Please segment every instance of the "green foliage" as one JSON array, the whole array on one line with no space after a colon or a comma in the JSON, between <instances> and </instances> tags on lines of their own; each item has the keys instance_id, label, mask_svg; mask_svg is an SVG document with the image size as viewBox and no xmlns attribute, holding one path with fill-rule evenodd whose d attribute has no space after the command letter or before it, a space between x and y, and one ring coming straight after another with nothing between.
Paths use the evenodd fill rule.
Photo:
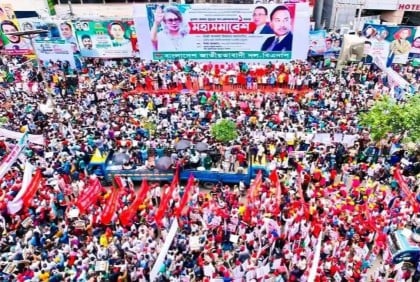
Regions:
<instances>
[{"instance_id":1,"label":"green foliage","mask_svg":"<svg viewBox=\"0 0 420 282\"><path fill-rule=\"evenodd\" d=\"M221 119L211 127L211 133L212 137L218 141L223 142L228 142L233 140L237 138L238 136L237 127L234 121L227 119Z\"/></svg>"},{"instance_id":2,"label":"green foliage","mask_svg":"<svg viewBox=\"0 0 420 282\"><path fill-rule=\"evenodd\" d=\"M47 2L50 15L52 16L56 15L56 9L55 11L54 1L52 0L48 0Z\"/></svg>"},{"instance_id":3,"label":"green foliage","mask_svg":"<svg viewBox=\"0 0 420 282\"><path fill-rule=\"evenodd\" d=\"M389 97L385 97L375 103L368 112L359 114L359 124L370 129L371 136L373 140L378 141L384 138L389 134L404 136L404 142L420 142L420 95L414 95L405 102L403 103L398 103L390 98Z\"/></svg>"}]
</instances>

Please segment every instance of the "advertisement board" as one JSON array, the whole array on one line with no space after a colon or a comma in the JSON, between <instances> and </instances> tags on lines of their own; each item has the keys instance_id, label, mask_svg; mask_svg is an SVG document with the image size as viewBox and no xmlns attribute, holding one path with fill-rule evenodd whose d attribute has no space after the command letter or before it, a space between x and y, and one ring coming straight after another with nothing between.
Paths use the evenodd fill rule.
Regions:
<instances>
[{"instance_id":1,"label":"advertisement board","mask_svg":"<svg viewBox=\"0 0 420 282\"><path fill-rule=\"evenodd\" d=\"M292 4L239 5L175 4L148 4L143 6L145 18L136 14L139 9L134 8L134 16L137 31L140 35L139 45L141 57L148 59L174 59L213 60L217 59L230 60L279 60L306 59L308 51L309 41L310 15L308 3L296 3Z\"/></svg>"},{"instance_id":2,"label":"advertisement board","mask_svg":"<svg viewBox=\"0 0 420 282\"><path fill-rule=\"evenodd\" d=\"M75 57L73 53L73 49L72 45L64 40L47 40L39 39L34 42L35 52L39 59L45 63L50 61L54 62L58 61L65 62L67 61L72 69L75 69L76 67Z\"/></svg>"},{"instance_id":3,"label":"advertisement board","mask_svg":"<svg viewBox=\"0 0 420 282\"><path fill-rule=\"evenodd\" d=\"M390 26L384 25L366 24L363 29L364 46L364 56L362 60L363 63L368 64L372 63L374 57L378 57L382 60L385 61L387 66L394 64L406 64L412 45L416 30L414 27L404 26Z\"/></svg>"},{"instance_id":4,"label":"advertisement board","mask_svg":"<svg viewBox=\"0 0 420 282\"><path fill-rule=\"evenodd\" d=\"M79 44L81 56L85 57L116 58L133 57L133 44L136 49L137 39L134 28L134 21L76 21L74 23L75 33Z\"/></svg>"},{"instance_id":5,"label":"advertisement board","mask_svg":"<svg viewBox=\"0 0 420 282\"><path fill-rule=\"evenodd\" d=\"M26 39L21 36L11 35L6 34L20 31L19 30L19 25L14 12L13 7L9 4L0 4L0 50L3 54L12 55L28 55L33 53L30 41Z\"/></svg>"}]
</instances>

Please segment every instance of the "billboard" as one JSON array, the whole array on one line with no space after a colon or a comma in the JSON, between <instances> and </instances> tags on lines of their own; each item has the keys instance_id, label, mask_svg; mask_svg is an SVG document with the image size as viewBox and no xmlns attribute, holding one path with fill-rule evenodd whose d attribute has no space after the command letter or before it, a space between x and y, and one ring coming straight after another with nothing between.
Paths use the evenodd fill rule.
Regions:
<instances>
[{"instance_id":1,"label":"billboard","mask_svg":"<svg viewBox=\"0 0 420 282\"><path fill-rule=\"evenodd\" d=\"M75 34L79 43L81 57L115 58L132 57L133 55L133 44L135 51L137 43L137 39L134 27L134 21L74 21Z\"/></svg>"},{"instance_id":2,"label":"billboard","mask_svg":"<svg viewBox=\"0 0 420 282\"><path fill-rule=\"evenodd\" d=\"M295 3L293 4L240 5L174 4L148 4L142 7L147 10L141 13L145 16L135 14L141 9L134 9L134 16L137 32L142 36L139 41L140 55L146 59L177 59L212 60L216 59L231 60L279 60L306 59L308 50L309 40L310 15L308 3Z\"/></svg>"},{"instance_id":3,"label":"billboard","mask_svg":"<svg viewBox=\"0 0 420 282\"><path fill-rule=\"evenodd\" d=\"M0 4L0 49L3 54L12 55L28 55L33 53L31 45L29 40L22 37L23 36L9 35L6 34L19 31L19 25L12 7L10 4Z\"/></svg>"},{"instance_id":4,"label":"billboard","mask_svg":"<svg viewBox=\"0 0 420 282\"><path fill-rule=\"evenodd\" d=\"M363 29L364 47L364 55L362 61L363 63L368 64L372 63L375 56L386 62L387 67L393 64L406 64L412 45L416 30L414 27L404 26L393 26L369 24L365 24Z\"/></svg>"},{"instance_id":5,"label":"billboard","mask_svg":"<svg viewBox=\"0 0 420 282\"><path fill-rule=\"evenodd\" d=\"M48 40L39 39L34 42L35 52L39 59L45 63L50 61L54 62L59 61L63 62L67 61L73 70L76 66L75 57L73 53L73 49L72 45L64 40L52 40L46 39Z\"/></svg>"}]
</instances>

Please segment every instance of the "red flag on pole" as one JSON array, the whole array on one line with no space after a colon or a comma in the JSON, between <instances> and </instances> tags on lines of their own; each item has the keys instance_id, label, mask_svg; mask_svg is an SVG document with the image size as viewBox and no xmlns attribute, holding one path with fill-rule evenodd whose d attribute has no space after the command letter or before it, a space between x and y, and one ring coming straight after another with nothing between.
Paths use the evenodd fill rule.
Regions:
<instances>
[{"instance_id":1,"label":"red flag on pole","mask_svg":"<svg viewBox=\"0 0 420 282\"><path fill-rule=\"evenodd\" d=\"M249 189L248 197L251 202L255 201L255 200L258 196L259 189L262 183L262 174L261 170L259 170L254 180Z\"/></svg>"},{"instance_id":2,"label":"red flag on pole","mask_svg":"<svg viewBox=\"0 0 420 282\"><path fill-rule=\"evenodd\" d=\"M123 226L127 226L131 224L131 220L135 215L137 211L139 206L143 203L146 197L149 190L149 186L146 179L144 178L142 182L141 186L136 195L134 200L132 202L128 208L121 213L120 218L121 223Z\"/></svg>"},{"instance_id":3,"label":"red flag on pole","mask_svg":"<svg viewBox=\"0 0 420 282\"><path fill-rule=\"evenodd\" d=\"M190 199L191 195L193 191L194 185L194 176L191 174L189 178L183 195L179 205L177 209L175 210L174 214L177 218L186 214L188 210L188 203Z\"/></svg>"},{"instance_id":4,"label":"red flag on pole","mask_svg":"<svg viewBox=\"0 0 420 282\"><path fill-rule=\"evenodd\" d=\"M38 189L40 184L42 180L42 171L39 169L38 168L25 193L21 198L23 206L29 206Z\"/></svg>"},{"instance_id":5,"label":"red flag on pole","mask_svg":"<svg viewBox=\"0 0 420 282\"><path fill-rule=\"evenodd\" d=\"M155 221L159 224L163 218L164 216L170 200L172 197L173 193L178 185L179 181L179 166L177 166L176 169L173 179L170 186L169 190L165 191L162 196L160 205L156 213L155 217Z\"/></svg>"},{"instance_id":6,"label":"red flag on pole","mask_svg":"<svg viewBox=\"0 0 420 282\"><path fill-rule=\"evenodd\" d=\"M405 180L401 174L400 170L397 167L394 171L393 176L396 181L403 192L406 196L413 208L414 212L418 212L420 209L419 205L415 198L414 194L410 189L408 185Z\"/></svg>"},{"instance_id":7,"label":"red flag on pole","mask_svg":"<svg viewBox=\"0 0 420 282\"><path fill-rule=\"evenodd\" d=\"M304 197L302 187L302 174L303 168L301 164L299 163L297 163L297 168L296 166L297 173L297 177L296 184L299 197L301 202L304 202Z\"/></svg>"},{"instance_id":8,"label":"red flag on pole","mask_svg":"<svg viewBox=\"0 0 420 282\"><path fill-rule=\"evenodd\" d=\"M101 223L105 225L108 225L111 221L117 209L118 203L118 199L120 191L118 188L113 188L110 196L108 200L101 216Z\"/></svg>"}]
</instances>

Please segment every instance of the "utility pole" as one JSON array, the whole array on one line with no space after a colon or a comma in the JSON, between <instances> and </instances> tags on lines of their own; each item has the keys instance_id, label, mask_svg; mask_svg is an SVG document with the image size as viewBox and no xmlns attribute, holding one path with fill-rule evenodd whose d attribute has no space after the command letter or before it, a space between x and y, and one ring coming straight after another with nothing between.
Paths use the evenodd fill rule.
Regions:
<instances>
[{"instance_id":1,"label":"utility pole","mask_svg":"<svg viewBox=\"0 0 420 282\"><path fill-rule=\"evenodd\" d=\"M70 18L72 19L74 15L73 10L72 4L71 0L68 0L69 12Z\"/></svg>"}]
</instances>

